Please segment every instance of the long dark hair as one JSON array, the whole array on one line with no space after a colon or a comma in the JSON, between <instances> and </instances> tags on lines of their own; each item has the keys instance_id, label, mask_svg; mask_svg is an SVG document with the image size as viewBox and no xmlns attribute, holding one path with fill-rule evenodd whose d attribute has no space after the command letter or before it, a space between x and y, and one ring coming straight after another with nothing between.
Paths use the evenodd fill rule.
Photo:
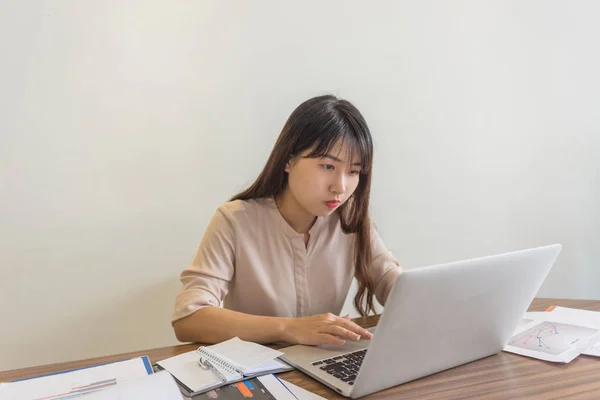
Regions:
<instances>
[{"instance_id":1,"label":"long dark hair","mask_svg":"<svg viewBox=\"0 0 600 400\"><path fill-rule=\"evenodd\" d=\"M340 208L341 227L345 233L355 233L355 276L358 282L358 290L354 300L354 305L363 317L374 311L373 298L374 284L371 272L371 256L370 219L368 214L373 153L373 146L371 134L366 122L360 112L348 101L339 99L329 94L309 99L298 106L288 118L264 168L254 183L246 190L234 196L231 200L245 200L279 196L287 186L286 163L309 149L308 158L318 158L327 154L338 142L347 143L351 153L348 160L353 160L353 151L358 150L361 163L359 183L354 193Z\"/></svg>"}]
</instances>

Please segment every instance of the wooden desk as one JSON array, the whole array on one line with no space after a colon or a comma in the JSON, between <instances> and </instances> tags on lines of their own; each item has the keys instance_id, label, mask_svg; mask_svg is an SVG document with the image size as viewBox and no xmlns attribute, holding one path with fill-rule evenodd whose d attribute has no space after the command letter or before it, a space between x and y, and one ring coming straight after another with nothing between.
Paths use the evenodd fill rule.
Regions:
<instances>
[{"instance_id":1,"label":"wooden desk","mask_svg":"<svg viewBox=\"0 0 600 400\"><path fill-rule=\"evenodd\" d=\"M383 398L434 399L480 398L491 399L554 399L559 398L580 399L600 399L600 359L594 357L580 356L568 364L556 364L503 352L495 355L367 396L371 399ZM197 348L197 344L189 344L77 361L34 367L24 369L0 372L0 381L8 381L125 359L148 354L152 363ZM344 399L342 397L318 382L298 371L293 371L278 375L282 378L329 399ZM529 311L542 311L552 305L600 311L600 301L545 299L534 299ZM369 327L376 325L378 317L354 319L362 326Z\"/></svg>"}]
</instances>

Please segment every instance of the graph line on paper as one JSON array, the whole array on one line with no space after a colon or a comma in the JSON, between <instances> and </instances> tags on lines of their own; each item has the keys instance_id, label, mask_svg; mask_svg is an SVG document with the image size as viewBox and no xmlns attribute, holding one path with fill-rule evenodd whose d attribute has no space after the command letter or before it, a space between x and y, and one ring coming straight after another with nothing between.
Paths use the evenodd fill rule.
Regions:
<instances>
[{"instance_id":1,"label":"graph line on paper","mask_svg":"<svg viewBox=\"0 0 600 400\"><path fill-rule=\"evenodd\" d=\"M555 324L554 324L549 327L544 329L538 329L536 335L529 335L523 340L523 344L527 344L527 342L531 339L537 340L537 348L545 347L547 350L551 348L544 342L544 339L558 334L558 330Z\"/></svg>"},{"instance_id":2,"label":"graph line on paper","mask_svg":"<svg viewBox=\"0 0 600 400\"><path fill-rule=\"evenodd\" d=\"M91 383L83 385L74 386L69 392L62 393L34 399L35 400L63 400L72 399L103 389L113 386L117 385L117 381L116 377L111 379L105 380Z\"/></svg>"},{"instance_id":3,"label":"graph line on paper","mask_svg":"<svg viewBox=\"0 0 600 400\"><path fill-rule=\"evenodd\" d=\"M550 322L543 322L523 332L512 337L508 344L511 346L526 349L557 355L569 350L581 340L586 339L598 331L594 329L566 324Z\"/></svg>"}]
</instances>

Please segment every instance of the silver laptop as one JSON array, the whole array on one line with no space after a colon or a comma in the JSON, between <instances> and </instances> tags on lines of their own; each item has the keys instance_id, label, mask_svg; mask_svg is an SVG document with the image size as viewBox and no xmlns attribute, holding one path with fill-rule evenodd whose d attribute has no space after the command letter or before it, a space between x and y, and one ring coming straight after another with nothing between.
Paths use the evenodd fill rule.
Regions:
<instances>
[{"instance_id":1,"label":"silver laptop","mask_svg":"<svg viewBox=\"0 0 600 400\"><path fill-rule=\"evenodd\" d=\"M284 360L343 395L356 398L432 374L500 352L506 345L562 249L560 244L438 265L408 270L401 274L387 299L387 303L371 340L348 341L342 346L331 345L311 346L297 345L282 349Z\"/></svg>"}]
</instances>

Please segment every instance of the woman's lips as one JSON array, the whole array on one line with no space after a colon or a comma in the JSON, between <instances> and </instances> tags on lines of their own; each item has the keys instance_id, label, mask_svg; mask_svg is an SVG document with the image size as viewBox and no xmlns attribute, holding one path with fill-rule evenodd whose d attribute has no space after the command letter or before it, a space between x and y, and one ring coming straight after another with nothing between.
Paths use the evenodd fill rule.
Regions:
<instances>
[{"instance_id":1,"label":"woman's lips","mask_svg":"<svg viewBox=\"0 0 600 400\"><path fill-rule=\"evenodd\" d=\"M325 201L326 205L331 209L336 208L340 203L340 201Z\"/></svg>"}]
</instances>

